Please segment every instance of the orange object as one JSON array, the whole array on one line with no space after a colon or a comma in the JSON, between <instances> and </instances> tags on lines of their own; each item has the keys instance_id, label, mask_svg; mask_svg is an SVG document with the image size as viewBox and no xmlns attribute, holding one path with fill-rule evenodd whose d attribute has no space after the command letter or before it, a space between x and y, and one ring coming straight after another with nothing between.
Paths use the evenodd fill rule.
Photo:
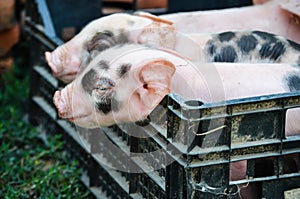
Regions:
<instances>
[{"instance_id":1,"label":"orange object","mask_svg":"<svg viewBox=\"0 0 300 199\"><path fill-rule=\"evenodd\" d=\"M167 0L137 0L137 7L138 9L142 9L159 8L166 8L167 6ZM131 0L103 0L103 2L125 3L132 3L135 1Z\"/></svg>"},{"instance_id":2,"label":"orange object","mask_svg":"<svg viewBox=\"0 0 300 199\"><path fill-rule=\"evenodd\" d=\"M12 47L19 41L20 31L19 26L20 25L16 24L11 29L0 32L0 57L1 57L7 54Z\"/></svg>"},{"instance_id":3,"label":"orange object","mask_svg":"<svg viewBox=\"0 0 300 199\"><path fill-rule=\"evenodd\" d=\"M16 23L15 10L15 0L1 0L0 3L0 31L9 29L13 27Z\"/></svg>"},{"instance_id":4,"label":"orange object","mask_svg":"<svg viewBox=\"0 0 300 199\"><path fill-rule=\"evenodd\" d=\"M11 68L13 63L13 58L7 55L11 49L19 40L20 32L19 25L17 24L10 29L0 32L0 75Z\"/></svg>"},{"instance_id":5,"label":"orange object","mask_svg":"<svg viewBox=\"0 0 300 199\"><path fill-rule=\"evenodd\" d=\"M166 8L167 6L167 0L137 0L137 8L139 9L143 9L158 8Z\"/></svg>"},{"instance_id":6,"label":"orange object","mask_svg":"<svg viewBox=\"0 0 300 199\"><path fill-rule=\"evenodd\" d=\"M253 0L253 4L263 4L271 0Z\"/></svg>"},{"instance_id":7,"label":"orange object","mask_svg":"<svg viewBox=\"0 0 300 199\"><path fill-rule=\"evenodd\" d=\"M163 23L170 25L171 25L174 23L170 21L162 18L160 18L155 15L145 12L141 11L137 11L135 14L139 16L147 18L153 20L154 22Z\"/></svg>"}]
</instances>

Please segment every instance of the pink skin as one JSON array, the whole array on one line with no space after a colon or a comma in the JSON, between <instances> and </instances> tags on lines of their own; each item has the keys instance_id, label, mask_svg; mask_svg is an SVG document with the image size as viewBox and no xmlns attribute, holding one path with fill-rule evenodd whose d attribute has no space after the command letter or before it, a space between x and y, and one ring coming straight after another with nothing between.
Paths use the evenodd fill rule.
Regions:
<instances>
[{"instance_id":1,"label":"pink skin","mask_svg":"<svg viewBox=\"0 0 300 199\"><path fill-rule=\"evenodd\" d=\"M76 76L79 72L80 71L80 67L84 59L85 54L81 49L81 44L79 43L74 43L71 46L68 42L64 45L60 46L56 49L55 53L45 52L45 57L48 64L52 71L53 75L59 79L60 79L65 82L71 82ZM65 52L71 52L70 54Z\"/></svg>"},{"instance_id":2,"label":"pink skin","mask_svg":"<svg viewBox=\"0 0 300 199\"><path fill-rule=\"evenodd\" d=\"M160 15L159 17L173 22L177 30L185 34L196 33L212 33L228 31L260 30L283 36L300 44L300 6L298 0L274 0L261 5L250 6L238 8L232 8L219 10L187 12L164 15Z\"/></svg>"},{"instance_id":3,"label":"pink skin","mask_svg":"<svg viewBox=\"0 0 300 199\"><path fill-rule=\"evenodd\" d=\"M93 102L93 97L83 90L81 83L82 77L101 60L109 58L112 60L123 52L112 53L109 51L104 51L103 53L97 56L77 78L61 91L57 91L54 96L54 102L58 110L60 117L67 119L71 118L71 121L80 126L89 128L93 128L101 126L105 126L113 124L117 122L124 123L122 122L138 121L144 119L157 105L163 96L164 96L170 92L170 80L175 70L173 64L167 61L156 58L152 58L146 62L141 59L136 60L135 65L125 77L119 78L116 74L117 68L113 69L113 67L119 66L118 63L111 62L112 67L109 73L104 71L100 72L103 76L113 79L117 83L113 90L119 90L115 96L117 100L122 102L122 109L115 113L113 112L106 114L101 113L97 111ZM158 65L164 64L165 68L153 68L153 64ZM145 90L144 85L147 81L147 87ZM157 75L163 71L163 75ZM156 76L152 76L153 73L157 74ZM117 87L123 88L121 89L117 89ZM126 86L123 85L125 82Z\"/></svg>"},{"instance_id":4,"label":"pink skin","mask_svg":"<svg viewBox=\"0 0 300 199\"><path fill-rule=\"evenodd\" d=\"M289 92L288 88L284 81L284 77L289 73L299 72L299 69L288 64L269 64L219 63L193 64L179 56L160 50L143 47L135 45L127 45L120 48L115 47L108 50L104 51L96 57L76 79L61 91L57 91L54 96L54 102L61 117L69 120L77 125L87 128L92 128L119 123L142 120L154 109L165 95L169 93L177 93L187 99L196 99L206 102L211 102L270 94ZM116 83L112 90L116 91L115 98L123 104L119 110L104 114L95 109L95 98L84 91L81 82L84 75L91 69L96 67L100 60L108 60L110 68L108 71L100 71L100 75L114 80ZM286 128L287 136L297 134L300 130L300 126L295 122L300 115L299 109L295 109L287 113L287 123ZM239 161L231 164L231 180L239 180L246 178L246 173L247 161ZM241 192L241 197L256 198L255 187L250 185L240 186ZM117 67L124 63L128 63L129 59L132 67L125 76L120 78L116 73Z\"/></svg>"},{"instance_id":5,"label":"pink skin","mask_svg":"<svg viewBox=\"0 0 300 199\"><path fill-rule=\"evenodd\" d=\"M101 32L109 31L118 36L120 33L124 33L130 42L148 44L154 46L160 46L168 48L174 48L175 35L173 30L172 23L149 14L141 12L136 15L122 14L115 14L95 20L90 23L78 34L72 39L52 52L45 52L45 58L52 71L54 76L67 83L72 81L80 70L85 67L89 55L85 45L88 40L89 42L96 33Z\"/></svg>"}]
</instances>

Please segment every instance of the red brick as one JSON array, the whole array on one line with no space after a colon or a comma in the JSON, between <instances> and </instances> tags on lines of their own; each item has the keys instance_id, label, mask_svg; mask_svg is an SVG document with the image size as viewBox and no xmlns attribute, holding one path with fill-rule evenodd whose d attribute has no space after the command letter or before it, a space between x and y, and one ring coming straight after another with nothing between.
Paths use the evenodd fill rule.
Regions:
<instances>
[{"instance_id":1,"label":"red brick","mask_svg":"<svg viewBox=\"0 0 300 199\"><path fill-rule=\"evenodd\" d=\"M0 3L0 31L12 28L16 23L15 10L15 0L1 0Z\"/></svg>"}]
</instances>

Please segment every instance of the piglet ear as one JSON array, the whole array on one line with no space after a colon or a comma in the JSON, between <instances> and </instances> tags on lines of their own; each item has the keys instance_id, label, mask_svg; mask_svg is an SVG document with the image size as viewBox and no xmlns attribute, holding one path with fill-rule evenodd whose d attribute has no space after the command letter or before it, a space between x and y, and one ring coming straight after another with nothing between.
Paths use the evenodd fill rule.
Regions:
<instances>
[{"instance_id":1,"label":"piglet ear","mask_svg":"<svg viewBox=\"0 0 300 199\"><path fill-rule=\"evenodd\" d=\"M156 59L158 60L153 60L147 63L143 66L139 72L139 78L142 83L142 87L138 88L137 93L139 97L140 102L146 109L151 110L155 108L165 95L170 94L171 88L172 78L174 74L176 69L172 62L162 59Z\"/></svg>"}]
</instances>

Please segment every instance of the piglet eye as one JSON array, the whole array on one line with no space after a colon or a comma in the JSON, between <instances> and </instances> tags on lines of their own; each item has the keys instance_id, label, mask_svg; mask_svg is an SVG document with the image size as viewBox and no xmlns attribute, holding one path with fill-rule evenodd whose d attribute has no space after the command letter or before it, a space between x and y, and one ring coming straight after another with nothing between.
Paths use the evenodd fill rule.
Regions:
<instances>
[{"instance_id":1,"label":"piglet eye","mask_svg":"<svg viewBox=\"0 0 300 199\"><path fill-rule=\"evenodd\" d=\"M115 85L115 84L111 79L105 78L100 78L95 85L93 90L92 92L95 97L99 99L109 98Z\"/></svg>"},{"instance_id":2,"label":"piglet eye","mask_svg":"<svg viewBox=\"0 0 300 199\"><path fill-rule=\"evenodd\" d=\"M95 69L91 69L90 71L85 74L81 81L82 86L85 91L90 95L94 97L96 101L106 99L110 97L112 95L113 89L115 86L115 82L108 78L104 77L99 77L99 76Z\"/></svg>"},{"instance_id":3,"label":"piglet eye","mask_svg":"<svg viewBox=\"0 0 300 199\"><path fill-rule=\"evenodd\" d=\"M110 88L104 87L100 87L102 88L97 88L101 91L105 91L109 89Z\"/></svg>"},{"instance_id":4,"label":"piglet eye","mask_svg":"<svg viewBox=\"0 0 300 199\"><path fill-rule=\"evenodd\" d=\"M98 89L110 89L114 87L115 86L115 82L108 78L103 77L99 79L95 85L95 88Z\"/></svg>"},{"instance_id":5,"label":"piglet eye","mask_svg":"<svg viewBox=\"0 0 300 199\"><path fill-rule=\"evenodd\" d=\"M100 88L96 88L92 91L97 93L100 94L106 94L104 93L110 89L111 88L105 87L98 87Z\"/></svg>"},{"instance_id":6,"label":"piglet eye","mask_svg":"<svg viewBox=\"0 0 300 199\"><path fill-rule=\"evenodd\" d=\"M110 103L112 96L113 98L113 93L114 93L112 89L106 88L97 88L92 91L92 97L94 98L95 102L99 103L108 104Z\"/></svg>"},{"instance_id":7,"label":"piglet eye","mask_svg":"<svg viewBox=\"0 0 300 199\"><path fill-rule=\"evenodd\" d=\"M98 99L110 98L109 97L112 91L112 87L100 86L101 87L97 87L93 89L92 94L92 95Z\"/></svg>"},{"instance_id":8,"label":"piglet eye","mask_svg":"<svg viewBox=\"0 0 300 199\"><path fill-rule=\"evenodd\" d=\"M96 85L95 89L97 90L104 91L111 89L113 86L107 85Z\"/></svg>"}]
</instances>

